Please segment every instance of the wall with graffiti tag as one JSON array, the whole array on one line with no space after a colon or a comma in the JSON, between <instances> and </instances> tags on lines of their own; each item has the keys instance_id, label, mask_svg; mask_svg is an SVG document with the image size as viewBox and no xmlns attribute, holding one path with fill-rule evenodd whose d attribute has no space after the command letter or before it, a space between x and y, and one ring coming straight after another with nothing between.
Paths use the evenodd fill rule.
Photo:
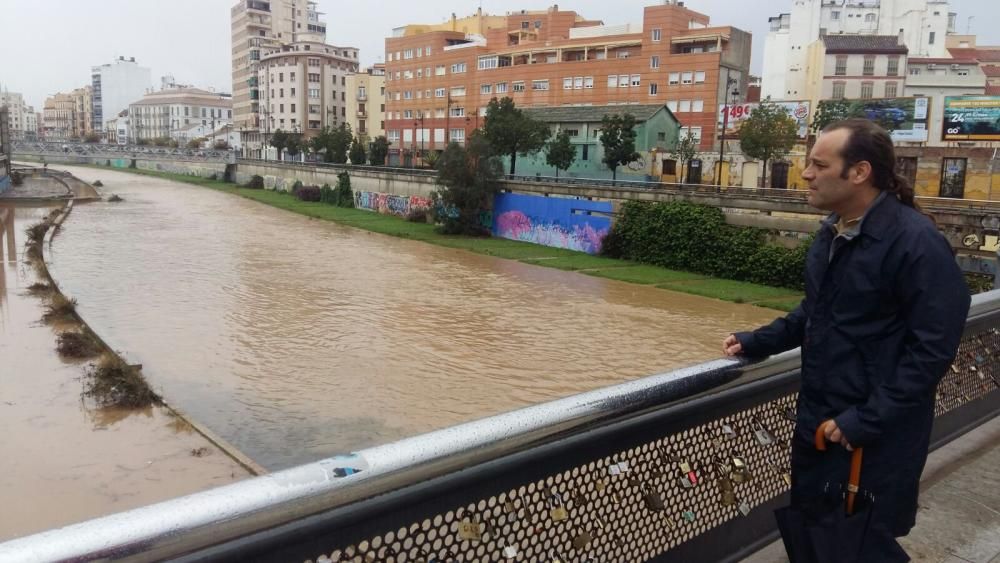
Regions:
<instances>
[{"instance_id":1,"label":"wall with graffiti tag","mask_svg":"<svg viewBox=\"0 0 1000 563\"><path fill-rule=\"evenodd\" d=\"M611 226L612 203L608 201L595 201L506 193L496 195L493 214L495 218L493 232L495 236L543 245L596 254L600 252L602 243Z\"/></svg>"},{"instance_id":2,"label":"wall with graffiti tag","mask_svg":"<svg viewBox=\"0 0 1000 563\"><path fill-rule=\"evenodd\" d=\"M362 191L355 191L355 208L369 210L384 214L391 214L405 217L413 210L421 209L425 210L431 208L433 204L431 199L416 195L408 196Z\"/></svg>"}]
</instances>

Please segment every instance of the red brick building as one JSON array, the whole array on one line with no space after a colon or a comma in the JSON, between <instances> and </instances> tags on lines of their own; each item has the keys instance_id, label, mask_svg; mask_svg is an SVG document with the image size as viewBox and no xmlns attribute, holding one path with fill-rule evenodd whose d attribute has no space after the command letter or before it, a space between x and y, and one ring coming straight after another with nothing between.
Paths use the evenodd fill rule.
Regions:
<instances>
[{"instance_id":1,"label":"red brick building","mask_svg":"<svg viewBox=\"0 0 1000 563\"><path fill-rule=\"evenodd\" d=\"M751 34L729 26L712 27L707 16L684 7L683 1L645 7L643 23L608 26L554 6L545 11L521 11L502 16L475 15L434 26L412 24L395 30L394 37L386 38L386 133L395 148L442 150L449 140L463 142L480 124L490 98L509 96L521 107L584 105L620 105L662 103L669 106L685 128L701 139L701 148L711 149L716 136L717 108L727 90L739 89L741 101L746 93L751 51Z\"/></svg>"}]
</instances>

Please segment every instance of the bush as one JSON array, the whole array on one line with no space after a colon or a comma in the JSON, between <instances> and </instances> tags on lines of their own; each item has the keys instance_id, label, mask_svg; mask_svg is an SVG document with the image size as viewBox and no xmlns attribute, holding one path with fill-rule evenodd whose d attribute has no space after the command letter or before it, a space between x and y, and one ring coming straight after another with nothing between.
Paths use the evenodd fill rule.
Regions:
<instances>
[{"instance_id":1,"label":"bush","mask_svg":"<svg viewBox=\"0 0 1000 563\"><path fill-rule=\"evenodd\" d=\"M227 141L223 140L216 140L213 145L213 149L218 150L229 150L230 146Z\"/></svg>"},{"instance_id":2,"label":"bush","mask_svg":"<svg viewBox=\"0 0 1000 563\"><path fill-rule=\"evenodd\" d=\"M302 181L296 180L293 184L290 190L289 190L292 195L296 195L299 189L303 187Z\"/></svg>"},{"instance_id":3,"label":"bush","mask_svg":"<svg viewBox=\"0 0 1000 563\"><path fill-rule=\"evenodd\" d=\"M320 190L320 201L324 203L332 205L336 205L335 191L331 188L329 184L324 184Z\"/></svg>"},{"instance_id":4,"label":"bush","mask_svg":"<svg viewBox=\"0 0 1000 563\"><path fill-rule=\"evenodd\" d=\"M193 139L189 141L188 141L186 145L186 148L194 150L202 148L201 147L201 141L198 139Z\"/></svg>"},{"instance_id":5,"label":"bush","mask_svg":"<svg viewBox=\"0 0 1000 563\"><path fill-rule=\"evenodd\" d=\"M603 255L724 278L801 290L804 286L805 257L810 241L806 241L793 249L772 245L767 240L767 231L755 228L736 227L726 224L722 209L684 202L654 203L631 201L623 205L621 215L611 231L605 238L602 250Z\"/></svg>"},{"instance_id":6,"label":"bush","mask_svg":"<svg viewBox=\"0 0 1000 563\"><path fill-rule=\"evenodd\" d=\"M101 139L101 135L97 133L87 133L83 140L87 143L98 143Z\"/></svg>"},{"instance_id":7,"label":"bush","mask_svg":"<svg viewBox=\"0 0 1000 563\"><path fill-rule=\"evenodd\" d=\"M338 183L335 192L336 205L340 207L351 208L355 207L353 193L351 187L349 174L345 171L338 174Z\"/></svg>"},{"instance_id":8,"label":"bush","mask_svg":"<svg viewBox=\"0 0 1000 563\"><path fill-rule=\"evenodd\" d=\"M264 180L262 176L258 175L253 175L250 180L247 184L246 187L250 189L264 189Z\"/></svg>"},{"instance_id":9,"label":"bush","mask_svg":"<svg viewBox=\"0 0 1000 563\"><path fill-rule=\"evenodd\" d=\"M420 223L428 223L428 210L425 208L411 208L406 216L406 220L411 222Z\"/></svg>"},{"instance_id":10,"label":"bush","mask_svg":"<svg viewBox=\"0 0 1000 563\"><path fill-rule=\"evenodd\" d=\"M302 201L317 202L321 201L321 191L319 187L315 186L307 186L301 187L294 194L298 199Z\"/></svg>"}]
</instances>

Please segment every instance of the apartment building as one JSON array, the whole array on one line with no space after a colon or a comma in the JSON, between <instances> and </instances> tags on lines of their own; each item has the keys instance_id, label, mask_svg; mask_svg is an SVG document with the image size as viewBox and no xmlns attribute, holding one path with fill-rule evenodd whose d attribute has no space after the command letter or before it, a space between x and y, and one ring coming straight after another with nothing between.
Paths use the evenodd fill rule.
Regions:
<instances>
[{"instance_id":1,"label":"apartment building","mask_svg":"<svg viewBox=\"0 0 1000 563\"><path fill-rule=\"evenodd\" d=\"M346 81L346 92L347 98L346 107L347 121L356 135L361 135L371 140L379 136L385 135L385 118L386 112L385 65L379 64L359 72L348 74Z\"/></svg>"},{"instance_id":2,"label":"apartment building","mask_svg":"<svg viewBox=\"0 0 1000 563\"><path fill-rule=\"evenodd\" d=\"M35 112L33 107L25 103L22 94L4 91L0 91L0 106L6 106L8 110L8 129L12 139L34 138L37 133L37 122L35 116Z\"/></svg>"},{"instance_id":3,"label":"apartment building","mask_svg":"<svg viewBox=\"0 0 1000 563\"><path fill-rule=\"evenodd\" d=\"M731 26L711 27L709 17L684 7L681 1L645 7L643 23L608 26L554 6L545 11L520 11L501 16L476 15L437 26L411 25L394 30L393 38L386 38L386 133L396 147L422 143L428 150L442 150L449 141L464 142L484 117L485 107L491 98L509 96L521 107L665 104L699 141L704 150L715 143L716 106L734 86L745 96L750 57L751 35Z\"/></svg>"},{"instance_id":4,"label":"apartment building","mask_svg":"<svg viewBox=\"0 0 1000 563\"><path fill-rule=\"evenodd\" d=\"M791 11L769 18L770 30L765 40L761 97L777 100L801 100L805 95L807 72L807 59L810 46L824 36L881 35L901 35L901 43L908 46L910 55L921 57L947 57L947 36L954 33L957 14L951 12L948 0L795 0Z\"/></svg>"},{"instance_id":5,"label":"apartment building","mask_svg":"<svg viewBox=\"0 0 1000 563\"><path fill-rule=\"evenodd\" d=\"M90 113L92 122L88 129L99 132L103 131L105 122L112 119L132 103L140 99L152 86L150 69L138 65L133 56L126 60L123 55L112 63L92 67L91 80L92 97Z\"/></svg>"},{"instance_id":6,"label":"apartment building","mask_svg":"<svg viewBox=\"0 0 1000 563\"><path fill-rule=\"evenodd\" d=\"M267 52L262 56L258 70L258 83L260 87L260 100L259 111L265 143L267 136L277 130L302 134L307 138L316 136L324 127L335 127L347 120L347 75L358 70L358 52L356 48L332 46L319 42L301 42L282 46Z\"/></svg>"},{"instance_id":7,"label":"apartment building","mask_svg":"<svg viewBox=\"0 0 1000 563\"><path fill-rule=\"evenodd\" d=\"M91 132L92 115L91 111L92 93L90 85L73 90L69 93L58 93L46 99L44 105L42 130L44 137L59 139L79 139Z\"/></svg>"},{"instance_id":8,"label":"apartment building","mask_svg":"<svg viewBox=\"0 0 1000 563\"><path fill-rule=\"evenodd\" d=\"M177 87L150 93L128 106L128 115L132 142L141 139L172 138L180 140L184 138L181 132L190 130L193 125L203 126L215 130L232 123L233 116L232 99L230 95L211 92L193 87Z\"/></svg>"},{"instance_id":9,"label":"apartment building","mask_svg":"<svg viewBox=\"0 0 1000 563\"><path fill-rule=\"evenodd\" d=\"M904 95L904 86L908 49L900 40L900 36L860 35L834 35L825 37L809 46L805 99L811 100L811 107L817 107L819 100L836 99L856 99L891 98Z\"/></svg>"},{"instance_id":10,"label":"apartment building","mask_svg":"<svg viewBox=\"0 0 1000 563\"><path fill-rule=\"evenodd\" d=\"M240 131L244 147L253 154L260 155L270 133L276 128L293 131L296 125L300 132L308 134L346 119L346 96L340 97L347 83L340 80L348 72L357 71L358 62L357 49L326 45L326 26L315 2L308 0L240 0L231 9L234 128ZM286 84L277 78L293 73L298 77L295 85ZM309 82L318 75L322 82ZM296 90L295 99L290 94L292 88ZM269 80L274 73L275 81ZM272 85L276 92L271 95Z\"/></svg>"}]
</instances>

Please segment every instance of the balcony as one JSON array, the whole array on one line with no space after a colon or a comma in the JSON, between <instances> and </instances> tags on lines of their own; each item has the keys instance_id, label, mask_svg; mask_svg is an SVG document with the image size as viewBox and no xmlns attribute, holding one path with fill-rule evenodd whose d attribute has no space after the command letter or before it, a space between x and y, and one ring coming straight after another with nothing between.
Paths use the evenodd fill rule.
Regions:
<instances>
[{"instance_id":1,"label":"balcony","mask_svg":"<svg viewBox=\"0 0 1000 563\"><path fill-rule=\"evenodd\" d=\"M355 101L364 102L368 101L368 97L367 94L358 94Z\"/></svg>"},{"instance_id":2,"label":"balcony","mask_svg":"<svg viewBox=\"0 0 1000 563\"><path fill-rule=\"evenodd\" d=\"M366 118L367 116L367 112L365 111L357 111L356 113L358 118Z\"/></svg>"},{"instance_id":3,"label":"balcony","mask_svg":"<svg viewBox=\"0 0 1000 563\"><path fill-rule=\"evenodd\" d=\"M253 11L257 11L270 13L270 2L259 0L247 0L246 3L247 9Z\"/></svg>"}]
</instances>

